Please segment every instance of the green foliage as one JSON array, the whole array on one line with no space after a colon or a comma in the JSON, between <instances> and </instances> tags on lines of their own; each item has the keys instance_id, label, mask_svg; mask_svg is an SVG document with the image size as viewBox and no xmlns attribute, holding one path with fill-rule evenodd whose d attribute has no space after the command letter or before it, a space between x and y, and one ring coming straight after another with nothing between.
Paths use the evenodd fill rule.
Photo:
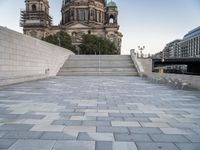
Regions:
<instances>
[{"instance_id":1,"label":"green foliage","mask_svg":"<svg viewBox=\"0 0 200 150\"><path fill-rule=\"evenodd\" d=\"M80 46L80 54L91 54L89 55L99 54L99 51L101 55L111 55L118 54L117 48L116 47L114 43L107 39L106 38L98 37L94 35L86 34L88 35L83 35L82 38L83 38L82 43Z\"/></svg>"},{"instance_id":2,"label":"green foliage","mask_svg":"<svg viewBox=\"0 0 200 150\"><path fill-rule=\"evenodd\" d=\"M73 48L72 41L70 35L65 32L61 31L57 33L56 34L47 36L47 37L41 39L52 44L57 45L64 48L74 51L74 46Z\"/></svg>"}]
</instances>

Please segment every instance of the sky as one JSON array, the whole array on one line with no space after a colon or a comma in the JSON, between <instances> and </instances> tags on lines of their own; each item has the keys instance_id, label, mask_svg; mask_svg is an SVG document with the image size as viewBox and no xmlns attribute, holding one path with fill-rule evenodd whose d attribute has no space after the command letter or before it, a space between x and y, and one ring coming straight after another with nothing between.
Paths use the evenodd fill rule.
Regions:
<instances>
[{"instance_id":1,"label":"sky","mask_svg":"<svg viewBox=\"0 0 200 150\"><path fill-rule=\"evenodd\" d=\"M189 31L199 26L200 26L200 0L114 0L118 6L119 12L119 19L120 31L123 35L122 44L122 54L130 54L130 49L136 49L137 51L138 46L146 46L144 53L149 53L153 54L162 50L166 44L176 39L181 39ZM0 0L0 26L4 26L22 33L22 29L19 25L20 15L20 10L25 8L24 0ZM61 8L61 0L49 0L50 4L50 14L53 18L54 25L60 24L61 16L60 10Z\"/></svg>"}]
</instances>

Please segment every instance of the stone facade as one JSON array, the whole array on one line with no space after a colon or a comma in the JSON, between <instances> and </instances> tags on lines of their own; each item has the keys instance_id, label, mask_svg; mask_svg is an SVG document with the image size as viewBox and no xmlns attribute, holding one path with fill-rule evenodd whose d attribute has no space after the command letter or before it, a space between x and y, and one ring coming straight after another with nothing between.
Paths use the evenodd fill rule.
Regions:
<instances>
[{"instance_id":1,"label":"stone facade","mask_svg":"<svg viewBox=\"0 0 200 150\"><path fill-rule=\"evenodd\" d=\"M26 0L25 2L26 6L25 10L21 11L21 25L23 28L25 34L35 37L40 39L49 35L54 34L60 31L64 31L68 33L72 38L73 45L77 47L81 44L83 34L91 34L95 35L109 39L114 42L117 47L119 55L121 50L121 43L122 35L119 31L118 18L118 8L115 2L112 1L108 3L103 0L63 0L61 11L62 17L60 24L57 26L52 25L52 19L49 14L49 5L48 0Z\"/></svg>"}]
</instances>

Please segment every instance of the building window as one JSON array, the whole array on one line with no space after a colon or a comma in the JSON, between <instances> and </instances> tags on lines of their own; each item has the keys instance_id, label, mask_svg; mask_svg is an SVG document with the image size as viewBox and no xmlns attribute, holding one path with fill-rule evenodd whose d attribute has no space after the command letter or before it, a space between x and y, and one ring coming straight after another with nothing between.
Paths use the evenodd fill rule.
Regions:
<instances>
[{"instance_id":1,"label":"building window","mask_svg":"<svg viewBox=\"0 0 200 150\"><path fill-rule=\"evenodd\" d=\"M78 34L76 32L72 32L72 36L74 37Z\"/></svg>"},{"instance_id":2,"label":"building window","mask_svg":"<svg viewBox=\"0 0 200 150\"><path fill-rule=\"evenodd\" d=\"M32 11L36 11L37 9L36 5L34 3L32 6Z\"/></svg>"},{"instance_id":3,"label":"building window","mask_svg":"<svg viewBox=\"0 0 200 150\"><path fill-rule=\"evenodd\" d=\"M68 10L65 15L65 23L71 22L70 21L70 14Z\"/></svg>"},{"instance_id":4,"label":"building window","mask_svg":"<svg viewBox=\"0 0 200 150\"><path fill-rule=\"evenodd\" d=\"M85 19L85 14L84 9L80 9L79 12L79 19L80 21L84 21Z\"/></svg>"},{"instance_id":5,"label":"building window","mask_svg":"<svg viewBox=\"0 0 200 150\"><path fill-rule=\"evenodd\" d=\"M88 10L85 10L85 20L87 21L89 17L89 15Z\"/></svg>"},{"instance_id":6,"label":"building window","mask_svg":"<svg viewBox=\"0 0 200 150\"><path fill-rule=\"evenodd\" d=\"M109 19L109 23L113 24L114 22L114 16L112 15L110 15Z\"/></svg>"},{"instance_id":7,"label":"building window","mask_svg":"<svg viewBox=\"0 0 200 150\"><path fill-rule=\"evenodd\" d=\"M91 16L94 16L94 10L91 10Z\"/></svg>"}]
</instances>

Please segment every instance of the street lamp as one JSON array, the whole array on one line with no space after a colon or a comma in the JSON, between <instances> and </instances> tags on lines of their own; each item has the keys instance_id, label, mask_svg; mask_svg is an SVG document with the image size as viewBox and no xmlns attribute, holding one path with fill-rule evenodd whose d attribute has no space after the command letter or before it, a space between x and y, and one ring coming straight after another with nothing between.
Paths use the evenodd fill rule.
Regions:
<instances>
[{"instance_id":1,"label":"street lamp","mask_svg":"<svg viewBox=\"0 0 200 150\"><path fill-rule=\"evenodd\" d=\"M166 61L165 60L165 51L163 49L162 54L162 62Z\"/></svg>"},{"instance_id":2,"label":"street lamp","mask_svg":"<svg viewBox=\"0 0 200 150\"><path fill-rule=\"evenodd\" d=\"M138 46L138 50L140 51L141 55L142 58L143 56L143 52L142 52L145 48L145 46L140 47L142 46Z\"/></svg>"}]
</instances>

